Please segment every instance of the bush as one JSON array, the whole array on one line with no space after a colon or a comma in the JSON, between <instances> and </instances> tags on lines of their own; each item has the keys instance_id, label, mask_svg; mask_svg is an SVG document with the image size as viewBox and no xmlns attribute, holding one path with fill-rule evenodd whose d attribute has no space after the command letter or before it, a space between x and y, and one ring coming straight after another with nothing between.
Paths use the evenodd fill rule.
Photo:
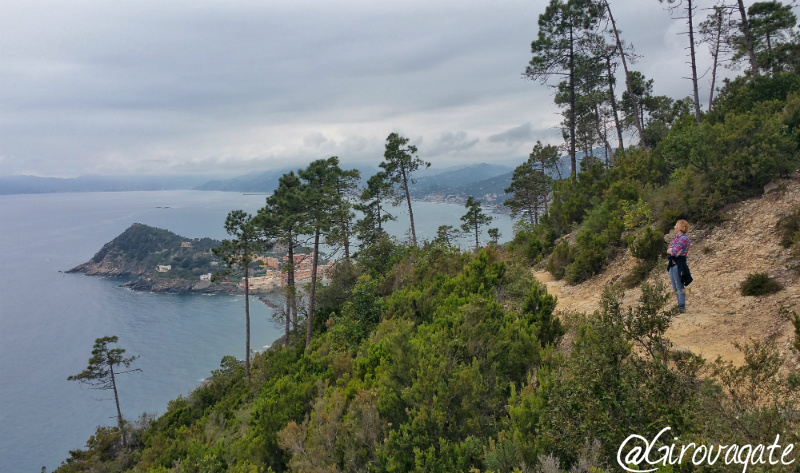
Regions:
<instances>
[{"instance_id":1,"label":"bush","mask_svg":"<svg viewBox=\"0 0 800 473\"><path fill-rule=\"evenodd\" d=\"M661 155L639 147L631 148L615 153L616 166L611 172L615 180L627 179L638 183L642 188L649 185L656 186L666 184L669 178L670 171L666 163Z\"/></svg>"},{"instance_id":2,"label":"bush","mask_svg":"<svg viewBox=\"0 0 800 473\"><path fill-rule=\"evenodd\" d=\"M778 228L781 233L781 239L780 244L785 248L793 248L800 249L800 208L794 212L788 215L781 217L778 222Z\"/></svg>"},{"instance_id":3,"label":"bush","mask_svg":"<svg viewBox=\"0 0 800 473\"><path fill-rule=\"evenodd\" d=\"M652 263L656 262L665 251L666 244L663 233L650 227L646 227L636 233L629 246L632 255L637 259Z\"/></svg>"},{"instance_id":4,"label":"bush","mask_svg":"<svg viewBox=\"0 0 800 473\"><path fill-rule=\"evenodd\" d=\"M574 252L569 245L567 241L561 241L554 249L548 261L546 269L551 273L556 280L559 280L563 278L565 273L565 269L574 259Z\"/></svg>"},{"instance_id":5,"label":"bush","mask_svg":"<svg viewBox=\"0 0 800 473\"><path fill-rule=\"evenodd\" d=\"M666 233L672 228L676 220L682 218L693 222L718 223L721 219L720 210L723 204L711 191L709 185L702 176L685 168L678 170L673 174L669 184L654 191L648 200L652 210L657 230Z\"/></svg>"},{"instance_id":6,"label":"bush","mask_svg":"<svg viewBox=\"0 0 800 473\"><path fill-rule=\"evenodd\" d=\"M577 236L577 249L574 261L565 268L564 278L570 284L576 284L586 280L602 271L605 263L608 257L607 247L609 246L609 240L606 234L599 234L588 230L584 230Z\"/></svg>"},{"instance_id":7,"label":"bush","mask_svg":"<svg viewBox=\"0 0 800 473\"><path fill-rule=\"evenodd\" d=\"M782 284L770 276L766 273L755 273L748 276L746 280L740 286L742 296L757 296L777 293L783 289Z\"/></svg>"},{"instance_id":8,"label":"bush","mask_svg":"<svg viewBox=\"0 0 800 473\"><path fill-rule=\"evenodd\" d=\"M553 188L553 199L549 209L549 223L558 234L565 234L571 231L573 225L578 224L582 221L587 211L592 208L592 201L601 197L608 184L604 178L605 172L603 165L598 162L593 162L586 170L579 173L576 180L568 179L555 182Z\"/></svg>"},{"instance_id":9,"label":"bush","mask_svg":"<svg viewBox=\"0 0 800 473\"><path fill-rule=\"evenodd\" d=\"M543 221L538 225L533 225L523 219L514 224L514 238L508 245L508 249L522 255L529 263L534 264L542 260L544 256L551 251L553 247L553 243L557 237L555 230L547 223Z\"/></svg>"},{"instance_id":10,"label":"bush","mask_svg":"<svg viewBox=\"0 0 800 473\"><path fill-rule=\"evenodd\" d=\"M758 103L772 100L787 101L787 96L794 92L800 91L800 76L789 73L781 73L773 75L762 75L754 77L739 77L732 81L727 81L719 94L714 101L714 107L707 116L707 121L714 123L727 121L726 115L731 112L739 113L749 111Z\"/></svg>"}]
</instances>

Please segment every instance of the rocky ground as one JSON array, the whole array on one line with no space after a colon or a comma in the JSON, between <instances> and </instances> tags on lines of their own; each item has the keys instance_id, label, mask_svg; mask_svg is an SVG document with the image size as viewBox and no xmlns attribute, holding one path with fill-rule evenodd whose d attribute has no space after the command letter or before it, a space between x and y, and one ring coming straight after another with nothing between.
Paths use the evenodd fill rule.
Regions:
<instances>
[{"instance_id":1,"label":"rocky ground","mask_svg":"<svg viewBox=\"0 0 800 473\"><path fill-rule=\"evenodd\" d=\"M777 223L780 217L800 208L800 175L796 174L791 178L775 183L764 196L745 201L726 211L724 223L716 228L690 229L691 247L688 260L694 281L687 289L687 312L676 317L666 335L677 347L690 350L712 360L719 357L741 365L744 356L734 347L734 342L744 343L751 338L775 338L787 353L793 334L792 324L780 316L781 307L800 313L800 275L794 268L800 265L800 259L781 246ZM635 264L635 259L626 252L611 262L603 273L582 284L570 286L563 281L555 281L546 271L534 271L535 276L547 286L548 290L558 296L558 311L592 312L598 308L603 287L629 273ZM759 297L741 296L739 288L748 275L764 271L782 283L785 289L773 295ZM664 264L659 264L650 274L648 282L663 281L669 288L669 280ZM639 288L626 290L625 305L633 305L641 294ZM800 361L795 356L789 362L800 367Z\"/></svg>"}]
</instances>

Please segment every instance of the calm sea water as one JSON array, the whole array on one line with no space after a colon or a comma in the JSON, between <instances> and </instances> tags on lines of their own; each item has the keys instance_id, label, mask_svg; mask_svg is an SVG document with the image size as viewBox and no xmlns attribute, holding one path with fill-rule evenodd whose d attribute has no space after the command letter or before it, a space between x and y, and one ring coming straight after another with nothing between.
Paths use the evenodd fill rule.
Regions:
<instances>
[{"instance_id":1,"label":"calm sea water","mask_svg":"<svg viewBox=\"0 0 800 473\"><path fill-rule=\"evenodd\" d=\"M115 410L111 392L89 390L65 379L85 369L95 338L115 334L128 355L140 355L135 365L143 371L118 377L122 413L131 420L144 413L163 413L169 400L187 394L215 369L225 354L244 358L244 297L225 296L191 296L139 293L119 288L120 280L59 273L90 259L102 246L136 222L164 228L190 238L205 237L225 239L223 224L228 211L242 209L252 213L263 205L265 196L215 192L171 191L163 192L91 193L0 196L0 472L39 472L44 465L50 471L68 456L68 451L82 447L98 425L114 425ZM461 206L418 202L414 207L419 239L432 239L439 225L460 226ZM281 335L281 327L273 322L271 310L254 300L251 305L252 347L266 347ZM387 225L389 231L401 237L408 229L407 216L398 208L398 221ZM512 222L507 216L498 216L493 225L499 228L504 240L512 236ZM462 239L467 248L469 237Z\"/></svg>"}]
</instances>

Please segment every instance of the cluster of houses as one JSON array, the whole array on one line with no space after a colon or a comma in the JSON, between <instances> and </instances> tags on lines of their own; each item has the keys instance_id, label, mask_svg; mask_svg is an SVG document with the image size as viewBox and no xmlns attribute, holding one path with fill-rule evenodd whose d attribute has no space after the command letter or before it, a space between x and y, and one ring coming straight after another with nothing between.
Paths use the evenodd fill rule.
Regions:
<instances>
[{"instance_id":1,"label":"cluster of houses","mask_svg":"<svg viewBox=\"0 0 800 473\"><path fill-rule=\"evenodd\" d=\"M250 291L270 291L281 287L285 287L288 283L288 274L282 269L289 264L289 258L287 254L280 259L269 256L256 257L254 261L260 263L262 269L256 270L251 269L249 279ZM294 275L296 285L300 286L311 281L312 271L313 252L307 254L303 253L293 255ZM318 280L328 280L332 264L318 264L317 273ZM160 273L166 273L172 270L172 265L156 265L156 271ZM200 281L211 281L213 273L200 274ZM191 242L181 242L181 248L191 248ZM243 290L246 278L242 277L239 286ZM212 261L210 266L218 266L220 262Z\"/></svg>"},{"instance_id":2,"label":"cluster of houses","mask_svg":"<svg viewBox=\"0 0 800 473\"><path fill-rule=\"evenodd\" d=\"M285 287L288 283L288 273L282 270L284 266L289 264L289 259L288 255L284 255L280 261L274 257L262 257L256 258L262 265L265 269L264 275L253 275L248 278L250 286L250 290L259 291L269 291L281 287ZM310 282L313 270L312 264L313 258L313 252L308 254L302 253L293 255L294 275L295 285L301 285ZM331 267L331 263L319 264L317 268L317 276L318 280L323 280L328 278ZM245 278L242 278L239 284L240 288L244 288Z\"/></svg>"}]
</instances>

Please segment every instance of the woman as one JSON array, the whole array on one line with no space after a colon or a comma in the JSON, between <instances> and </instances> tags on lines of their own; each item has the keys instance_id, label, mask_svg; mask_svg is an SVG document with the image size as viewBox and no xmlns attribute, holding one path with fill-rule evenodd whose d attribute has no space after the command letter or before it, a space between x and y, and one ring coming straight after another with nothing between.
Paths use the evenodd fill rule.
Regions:
<instances>
[{"instance_id":1,"label":"woman","mask_svg":"<svg viewBox=\"0 0 800 473\"><path fill-rule=\"evenodd\" d=\"M679 314L685 312L685 287L691 283L692 279L686 260L690 245L688 234L689 227L688 222L684 220L678 220L674 226L675 235L667 250L669 260L667 269L669 273L672 286L677 298Z\"/></svg>"}]
</instances>

